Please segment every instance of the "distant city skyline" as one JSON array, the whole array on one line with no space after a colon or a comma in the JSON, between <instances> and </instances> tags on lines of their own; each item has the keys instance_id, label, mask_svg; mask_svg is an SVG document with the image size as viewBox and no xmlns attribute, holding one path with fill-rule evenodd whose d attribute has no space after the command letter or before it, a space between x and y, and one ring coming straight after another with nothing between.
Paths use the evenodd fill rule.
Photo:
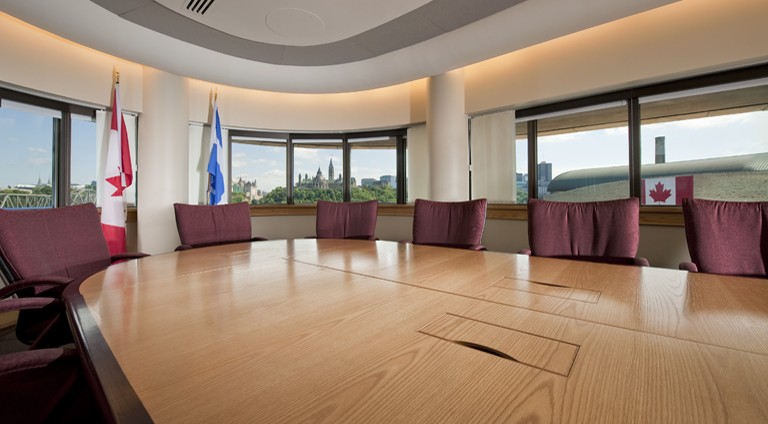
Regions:
<instances>
[{"instance_id":1,"label":"distant city skyline","mask_svg":"<svg viewBox=\"0 0 768 424\"><path fill-rule=\"evenodd\" d=\"M286 181L285 148L272 146L256 146L238 143L232 143L232 176L235 181L239 178L251 181L256 180L260 190L268 192L277 187L285 187ZM381 150L353 149L351 155L351 175L359 186L363 178L373 178L378 179L384 175L396 175L396 149ZM299 174L314 177L319 167L324 176L328 179L328 168L329 160L333 161L335 172L335 177L342 174L343 163L340 149L330 149L302 148L296 147L294 151L294 171L293 179L296 183Z\"/></svg>"}]
</instances>

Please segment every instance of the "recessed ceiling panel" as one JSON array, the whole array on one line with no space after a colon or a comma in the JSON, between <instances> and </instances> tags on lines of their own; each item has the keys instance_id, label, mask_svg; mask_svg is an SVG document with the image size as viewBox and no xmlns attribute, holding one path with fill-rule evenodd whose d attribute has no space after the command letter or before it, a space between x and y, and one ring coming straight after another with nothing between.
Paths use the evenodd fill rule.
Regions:
<instances>
[{"instance_id":1,"label":"recessed ceiling panel","mask_svg":"<svg viewBox=\"0 0 768 424\"><path fill-rule=\"evenodd\" d=\"M282 0L216 0L203 15L188 10L186 6L189 0L149 0L158 3L201 24L231 35L253 41L274 44L303 46L325 44L343 40L402 16L429 2L429 0L293 0L289 2ZM321 33L315 33L313 37L295 37L295 31L301 31L300 27L292 29L288 25L302 25L310 15L323 22L324 28ZM278 25L283 28L275 32L272 25ZM314 26L315 22L309 22L309 26ZM196 3L203 0L191 0Z\"/></svg>"},{"instance_id":2,"label":"recessed ceiling panel","mask_svg":"<svg viewBox=\"0 0 768 424\"><path fill-rule=\"evenodd\" d=\"M217 0L213 3L206 3L204 15L197 12L200 8L197 0L190 6L189 0L131 0L133 6L129 8L119 0L91 0L97 4L128 20L160 33L206 48L249 60L282 65L317 66L348 63L371 58L420 43L518 4L525 0L434 0L430 2L397 0L384 2L376 0L319 1L299 0L291 3L291 7L280 1ZM273 53L277 50L287 52L278 58ZM352 43L359 48L344 49Z\"/></svg>"}]
</instances>

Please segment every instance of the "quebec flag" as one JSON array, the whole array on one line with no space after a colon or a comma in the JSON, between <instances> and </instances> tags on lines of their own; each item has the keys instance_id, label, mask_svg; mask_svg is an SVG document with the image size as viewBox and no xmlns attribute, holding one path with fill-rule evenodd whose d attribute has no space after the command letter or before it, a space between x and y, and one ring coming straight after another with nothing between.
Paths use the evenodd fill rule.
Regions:
<instances>
[{"instance_id":1,"label":"quebec flag","mask_svg":"<svg viewBox=\"0 0 768 424\"><path fill-rule=\"evenodd\" d=\"M214 99L214 104L213 121L211 126L210 149L210 155L207 168L208 178L208 183L209 205L218 205L223 203L223 196L225 188L221 164L223 145L217 102Z\"/></svg>"}]
</instances>

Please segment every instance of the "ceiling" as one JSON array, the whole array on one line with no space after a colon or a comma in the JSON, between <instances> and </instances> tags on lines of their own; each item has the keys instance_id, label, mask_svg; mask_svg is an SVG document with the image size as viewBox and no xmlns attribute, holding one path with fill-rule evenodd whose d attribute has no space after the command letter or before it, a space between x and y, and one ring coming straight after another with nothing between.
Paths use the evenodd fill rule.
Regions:
<instances>
[{"instance_id":1,"label":"ceiling","mask_svg":"<svg viewBox=\"0 0 768 424\"><path fill-rule=\"evenodd\" d=\"M393 85L445 72L660 6L677 0L340 0L72 0L62 1L36 0L0 0L0 10L38 27L72 41L118 57L188 77L240 87L283 92L320 93L357 91Z\"/></svg>"}]
</instances>

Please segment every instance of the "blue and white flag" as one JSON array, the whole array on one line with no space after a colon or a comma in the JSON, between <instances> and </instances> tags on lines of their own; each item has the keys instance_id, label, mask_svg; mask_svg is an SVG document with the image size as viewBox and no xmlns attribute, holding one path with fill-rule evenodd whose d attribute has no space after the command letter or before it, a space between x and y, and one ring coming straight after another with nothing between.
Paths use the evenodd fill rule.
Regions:
<instances>
[{"instance_id":1,"label":"blue and white flag","mask_svg":"<svg viewBox=\"0 0 768 424\"><path fill-rule=\"evenodd\" d=\"M221 164L221 160L223 153L223 145L219 115L216 99L214 99L214 104L213 121L211 127L211 135L210 140L211 144L209 162L208 161L207 171L209 175L208 182L209 205L215 205L222 204L225 187Z\"/></svg>"}]
</instances>

